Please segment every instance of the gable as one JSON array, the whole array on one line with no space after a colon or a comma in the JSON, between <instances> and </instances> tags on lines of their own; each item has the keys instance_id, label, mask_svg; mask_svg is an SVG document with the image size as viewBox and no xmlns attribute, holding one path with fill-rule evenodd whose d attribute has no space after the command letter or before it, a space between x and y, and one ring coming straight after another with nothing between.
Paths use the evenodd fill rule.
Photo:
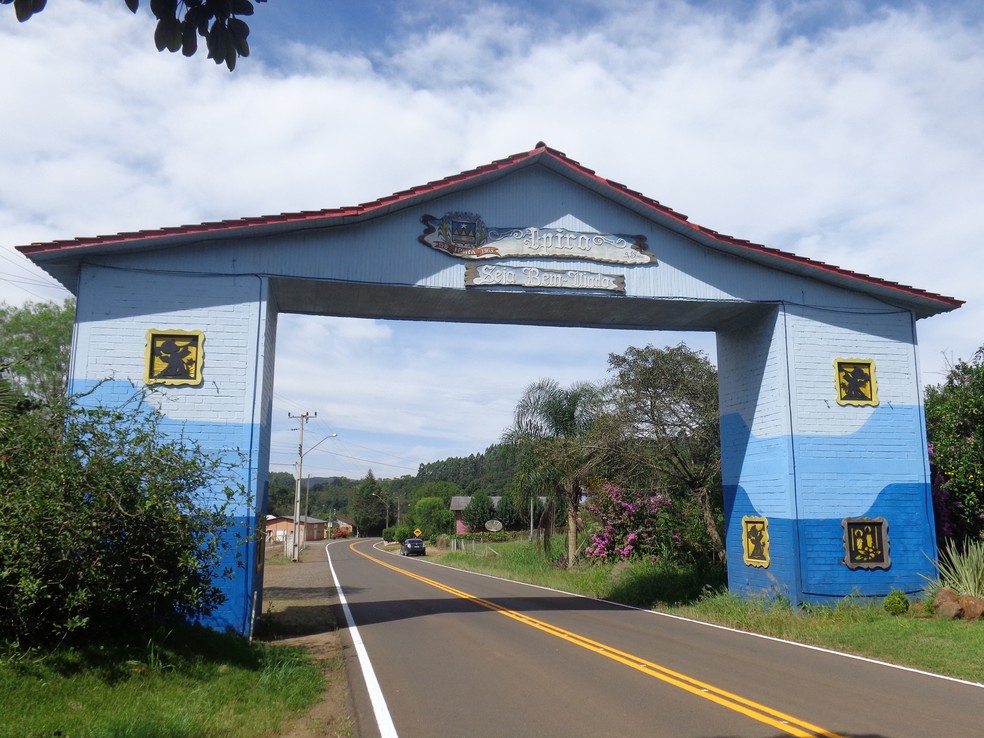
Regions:
<instances>
[{"instance_id":1,"label":"gable","mask_svg":"<svg viewBox=\"0 0 984 738\"><path fill-rule=\"evenodd\" d=\"M923 317L958 308L959 300L855 273L714 232L691 223L684 216L620 184L605 179L542 143L534 150L360 206L307 213L287 214L18 247L74 293L84 274L108 268L268 277L272 299L280 311L360 316L569 325L713 329L744 305L751 311L764 302L850 305L861 308L889 304ZM473 226L508 234L512 232L577 243L567 249L494 252L475 257L428 244L427 230L458 216L470 216ZM630 246L594 248L594 241L611 241L628 238Z\"/></svg>"}]
</instances>

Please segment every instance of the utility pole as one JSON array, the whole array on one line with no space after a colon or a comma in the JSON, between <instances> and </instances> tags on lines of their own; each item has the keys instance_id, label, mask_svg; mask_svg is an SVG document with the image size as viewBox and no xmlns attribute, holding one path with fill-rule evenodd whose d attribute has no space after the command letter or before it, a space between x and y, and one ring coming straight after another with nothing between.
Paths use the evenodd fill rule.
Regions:
<instances>
[{"instance_id":1,"label":"utility pole","mask_svg":"<svg viewBox=\"0 0 984 738\"><path fill-rule=\"evenodd\" d=\"M309 419L317 417L317 413L312 414L306 413L299 415L288 413L289 419L299 419L299 435L298 456L296 465L294 510L293 523L292 556L292 561L297 562L299 558L300 526L301 484L303 459L303 441L305 424Z\"/></svg>"},{"instance_id":2,"label":"utility pole","mask_svg":"<svg viewBox=\"0 0 984 738\"><path fill-rule=\"evenodd\" d=\"M309 505L310 495L310 481L311 475L309 471L305 485L305 495L304 516L305 522L304 526L305 534L305 539L301 547L306 548L307 525L310 523L310 509Z\"/></svg>"},{"instance_id":3,"label":"utility pole","mask_svg":"<svg viewBox=\"0 0 984 738\"><path fill-rule=\"evenodd\" d=\"M534 528L533 525L534 503L534 497L531 492L530 507L530 513L529 517L530 521L530 542L534 541L533 540L533 532Z\"/></svg>"}]
</instances>

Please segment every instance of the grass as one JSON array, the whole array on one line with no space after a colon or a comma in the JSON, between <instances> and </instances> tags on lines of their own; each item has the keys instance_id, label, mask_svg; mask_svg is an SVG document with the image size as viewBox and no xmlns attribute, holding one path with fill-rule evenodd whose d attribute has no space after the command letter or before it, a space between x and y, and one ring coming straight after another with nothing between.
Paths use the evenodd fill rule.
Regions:
<instances>
[{"instance_id":1,"label":"grass","mask_svg":"<svg viewBox=\"0 0 984 738\"><path fill-rule=\"evenodd\" d=\"M709 590L724 585L724 570L696 572L692 569L666 562L644 561L626 562L610 565L584 565L569 571L554 565L538 552L535 547L525 542L488 544L496 553L485 557L461 552L448 553L429 548L427 553L439 556L444 564L515 579L539 585L637 606L650 607L655 603L678 604L693 601ZM558 536L554 542L555 552L559 554L563 542Z\"/></svg>"},{"instance_id":2,"label":"grass","mask_svg":"<svg viewBox=\"0 0 984 738\"><path fill-rule=\"evenodd\" d=\"M0 720L0 735L134 738L148 736L171 738L251 737L277 734L285 719L299 714L318 699L325 682L323 670L298 649L261 643L249 643L240 638L199 628L180 626L140 646L98 646L57 651L42 655L33 653L0 655L0 693L4 694Z\"/></svg>"},{"instance_id":3,"label":"grass","mask_svg":"<svg viewBox=\"0 0 984 738\"><path fill-rule=\"evenodd\" d=\"M500 556L483 558L461 553L432 552L448 565L646 608L748 631L872 658L984 684L984 622L949 621L924 616L918 606L899 616L888 615L879 600L849 597L832 606L806 606L794 609L785 599L743 599L724 591L723 572L698 571L675 565L643 561L598 565L586 563L569 571L553 566L528 543L490 544Z\"/></svg>"}]
</instances>

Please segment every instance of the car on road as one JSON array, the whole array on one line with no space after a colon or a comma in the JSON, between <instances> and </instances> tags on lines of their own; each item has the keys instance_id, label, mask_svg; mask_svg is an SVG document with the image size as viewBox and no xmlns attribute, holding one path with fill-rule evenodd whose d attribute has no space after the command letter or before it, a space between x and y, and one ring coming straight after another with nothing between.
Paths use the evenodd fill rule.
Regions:
<instances>
[{"instance_id":1,"label":"car on road","mask_svg":"<svg viewBox=\"0 0 984 738\"><path fill-rule=\"evenodd\" d=\"M406 556L416 555L423 556L426 552L425 542L420 538L409 538L402 542L400 548L401 555Z\"/></svg>"}]
</instances>

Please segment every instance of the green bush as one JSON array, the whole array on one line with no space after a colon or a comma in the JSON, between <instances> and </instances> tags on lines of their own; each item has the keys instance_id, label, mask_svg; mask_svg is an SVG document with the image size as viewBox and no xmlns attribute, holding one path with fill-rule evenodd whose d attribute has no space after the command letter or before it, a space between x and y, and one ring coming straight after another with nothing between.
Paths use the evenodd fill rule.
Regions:
<instances>
[{"instance_id":1,"label":"green bush","mask_svg":"<svg viewBox=\"0 0 984 738\"><path fill-rule=\"evenodd\" d=\"M429 497L420 499L415 502L408 518L408 525L418 528L423 532L423 537L432 539L436 536L443 534L450 534L454 527L454 514L449 508L447 502L440 498Z\"/></svg>"},{"instance_id":2,"label":"green bush","mask_svg":"<svg viewBox=\"0 0 984 738\"><path fill-rule=\"evenodd\" d=\"M75 407L54 412L18 414L7 419L11 429L0 442L0 642L25 647L58 640L80 640L105 631L115 636L147 634L169 619L193 619L210 614L225 598L213 581L232 572L222 568L235 541L228 534L231 505L244 502L241 486L228 484L229 467L186 439L168 440L161 426L162 415L140 407L112 410Z\"/></svg>"},{"instance_id":3,"label":"green bush","mask_svg":"<svg viewBox=\"0 0 984 738\"><path fill-rule=\"evenodd\" d=\"M479 490L472 495L466 507L462 512L462 518L469 527L471 531L476 532L484 530L486 522L494 518L496 514L494 503L486 491Z\"/></svg>"},{"instance_id":4,"label":"green bush","mask_svg":"<svg viewBox=\"0 0 984 738\"><path fill-rule=\"evenodd\" d=\"M899 616L905 614L909 609L910 604L908 598L904 592L900 590L892 590L885 598L883 604L885 611L894 616Z\"/></svg>"},{"instance_id":5,"label":"green bush","mask_svg":"<svg viewBox=\"0 0 984 738\"><path fill-rule=\"evenodd\" d=\"M502 495L495 509L496 518L503 524L503 530L512 530L516 528L519 522L519 515L516 509L511 495L507 493Z\"/></svg>"},{"instance_id":6,"label":"green bush","mask_svg":"<svg viewBox=\"0 0 984 738\"><path fill-rule=\"evenodd\" d=\"M975 352L971 361L958 361L952 366L942 384L928 386L925 391L925 406L930 460L934 474L933 485L934 510L940 533L945 537L978 539L984 536L984 489L981 484L984 473L984 435L979 431L984 424L984 345Z\"/></svg>"},{"instance_id":7,"label":"green bush","mask_svg":"<svg viewBox=\"0 0 984 738\"><path fill-rule=\"evenodd\" d=\"M413 537L413 531L408 525L402 525L391 529L393 533L393 538L388 540L399 542L405 541L407 539Z\"/></svg>"}]
</instances>

